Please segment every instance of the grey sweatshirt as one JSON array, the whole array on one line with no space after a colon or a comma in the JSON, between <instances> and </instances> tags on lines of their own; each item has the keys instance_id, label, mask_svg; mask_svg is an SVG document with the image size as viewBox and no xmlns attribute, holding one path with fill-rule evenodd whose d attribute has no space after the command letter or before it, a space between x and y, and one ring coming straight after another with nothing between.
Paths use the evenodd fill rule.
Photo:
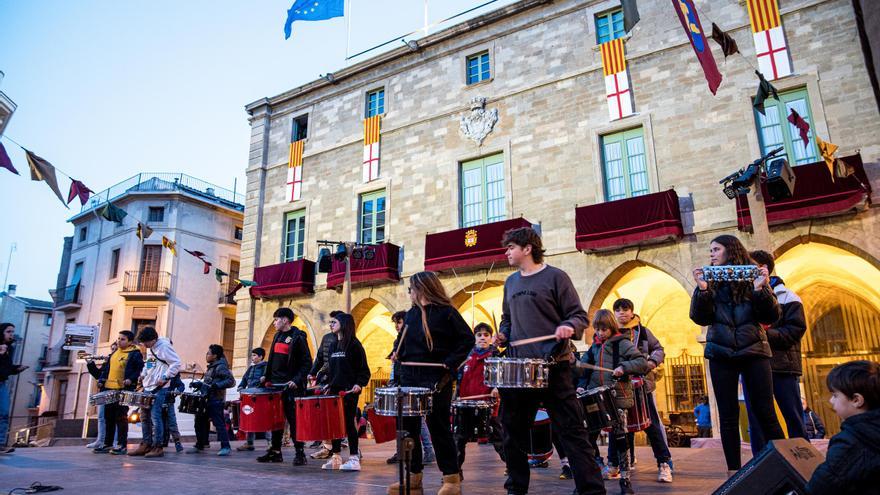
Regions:
<instances>
[{"instance_id":1,"label":"grey sweatshirt","mask_svg":"<svg viewBox=\"0 0 880 495\"><path fill-rule=\"evenodd\" d=\"M566 273L555 267L547 265L540 271L525 277L518 271L509 276L505 282L500 332L504 334L508 342L553 334L560 325L571 326L575 331L574 338L581 339L588 324L587 314L570 279ZM561 346L554 340L541 342L508 348L508 356L522 358L547 358L555 348L568 350L567 345Z\"/></svg>"}]
</instances>

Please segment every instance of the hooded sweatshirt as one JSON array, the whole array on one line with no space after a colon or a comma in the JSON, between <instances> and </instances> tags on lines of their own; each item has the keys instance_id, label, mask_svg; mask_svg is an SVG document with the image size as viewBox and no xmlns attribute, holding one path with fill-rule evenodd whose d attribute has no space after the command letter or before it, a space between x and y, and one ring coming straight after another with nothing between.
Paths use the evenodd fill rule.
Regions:
<instances>
[{"instance_id":1,"label":"hooded sweatshirt","mask_svg":"<svg viewBox=\"0 0 880 495\"><path fill-rule=\"evenodd\" d=\"M138 374L142 371L143 365L143 359L139 349L135 345L131 345L124 349L118 349L109 356L108 361L101 369L101 373L99 378L99 382L103 382L103 388L111 390L119 390L127 388L124 384L125 379L130 380L129 387L132 387L136 382Z\"/></svg>"},{"instance_id":2,"label":"hooded sweatshirt","mask_svg":"<svg viewBox=\"0 0 880 495\"><path fill-rule=\"evenodd\" d=\"M806 487L806 492L810 495L875 495L880 494L880 409L875 409L848 418L841 424L841 431L830 440L825 460L814 472Z\"/></svg>"},{"instance_id":3,"label":"hooded sweatshirt","mask_svg":"<svg viewBox=\"0 0 880 495\"><path fill-rule=\"evenodd\" d=\"M634 315L633 319L626 325L620 329L621 334L627 336L636 346L639 351L645 356L648 361L654 362L656 367L663 363L665 356L665 350L659 341L647 327L641 325L640 318L638 315ZM655 374L652 369L645 376L645 383L649 393L653 392L656 388L656 381Z\"/></svg>"},{"instance_id":4,"label":"hooded sweatshirt","mask_svg":"<svg viewBox=\"0 0 880 495\"><path fill-rule=\"evenodd\" d=\"M181 360L171 345L168 339L164 338L159 338L152 348L146 350L146 356L145 365L141 374L143 388L148 391L152 391L157 388L159 381L165 381L163 388L168 388L170 385L170 380L178 374L181 368Z\"/></svg>"}]
</instances>

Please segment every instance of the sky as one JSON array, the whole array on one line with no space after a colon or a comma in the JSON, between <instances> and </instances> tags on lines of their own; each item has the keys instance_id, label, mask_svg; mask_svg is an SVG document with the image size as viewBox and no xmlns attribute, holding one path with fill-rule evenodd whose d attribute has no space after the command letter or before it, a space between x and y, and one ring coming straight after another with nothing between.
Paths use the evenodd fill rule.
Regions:
<instances>
[{"instance_id":1,"label":"sky","mask_svg":"<svg viewBox=\"0 0 880 495\"><path fill-rule=\"evenodd\" d=\"M377 51L347 62L346 57L424 26L424 0L346 0L346 18L294 23L292 38L285 41L282 27L293 0L214 1L0 0L0 71L5 72L0 88L18 107L1 139L22 177L0 170L0 193L5 207L0 219L0 283L17 284L17 295L47 300L57 276L64 237L74 233L67 220L80 210L76 199L68 211L43 182L30 181L24 152L5 137L9 137L98 192L140 172L182 172L232 190L237 179L239 193L243 191L250 133L244 106L265 96L273 96L381 52ZM482 4L488 0L428 0L429 25ZM455 20L456 23L510 3L514 0L499 0ZM66 198L69 182L59 174L59 186ZM450 26L451 22L430 28L430 32ZM18 247L8 262L12 243ZM384 49L398 47L398 41Z\"/></svg>"}]
</instances>

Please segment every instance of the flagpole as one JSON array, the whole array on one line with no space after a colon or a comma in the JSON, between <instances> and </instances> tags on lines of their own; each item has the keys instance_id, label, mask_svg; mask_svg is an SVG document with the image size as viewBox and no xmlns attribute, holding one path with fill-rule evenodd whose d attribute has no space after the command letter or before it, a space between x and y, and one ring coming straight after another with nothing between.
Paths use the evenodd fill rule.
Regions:
<instances>
[{"instance_id":1,"label":"flagpole","mask_svg":"<svg viewBox=\"0 0 880 495\"><path fill-rule=\"evenodd\" d=\"M345 57L344 61L345 63L348 59L350 45L351 31L351 5L350 0L346 0L346 4L344 8L346 23L346 38Z\"/></svg>"},{"instance_id":2,"label":"flagpole","mask_svg":"<svg viewBox=\"0 0 880 495\"><path fill-rule=\"evenodd\" d=\"M428 0L424 0L424 17L423 15L424 21L423 20L424 29L423 27L424 32L424 36L425 38L428 34L429 23L428 6Z\"/></svg>"}]
</instances>

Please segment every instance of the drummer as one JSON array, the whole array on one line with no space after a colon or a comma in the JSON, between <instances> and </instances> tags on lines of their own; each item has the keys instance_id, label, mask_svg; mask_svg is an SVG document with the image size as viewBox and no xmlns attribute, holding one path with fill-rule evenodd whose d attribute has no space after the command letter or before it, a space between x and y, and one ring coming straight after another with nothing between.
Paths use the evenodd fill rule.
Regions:
<instances>
[{"instance_id":1,"label":"drummer","mask_svg":"<svg viewBox=\"0 0 880 495\"><path fill-rule=\"evenodd\" d=\"M144 367L141 373L140 378L144 391L154 394L153 406L149 408L141 408L142 424L144 424L144 437L140 446L134 451L129 453L130 456L159 457L164 456L164 450L162 446L166 427L163 416L163 406L172 390L171 385L179 380L179 374L182 364L180 358L167 338L160 338L154 327L145 327L138 332L137 340L148 350Z\"/></svg>"},{"instance_id":2,"label":"drummer","mask_svg":"<svg viewBox=\"0 0 880 495\"><path fill-rule=\"evenodd\" d=\"M119 331L116 343L116 350L111 353L101 371L98 380L98 389L103 390L134 390L139 376L144 366L143 356L140 351L134 344L134 333L128 330ZM105 438L111 441L114 437L118 438L118 447L112 449L106 446L101 446L94 449L95 454L108 452L115 455L127 455L128 415L128 407L116 402L104 404L104 410Z\"/></svg>"},{"instance_id":3,"label":"drummer","mask_svg":"<svg viewBox=\"0 0 880 495\"><path fill-rule=\"evenodd\" d=\"M520 495L528 492L530 476L527 453L529 449L529 430L540 404L544 405L549 413L553 428L561 433L560 438L568 456L578 494L604 494L605 490L600 471L592 455L584 422L582 406L578 402L571 376L571 366L568 362L568 339L572 337L580 339L587 324L587 317L572 282L565 272L544 263L544 252L540 236L533 228L525 227L506 231L501 245L505 246L509 264L519 269L505 281L502 319L496 343L502 345L508 342L537 337L548 337L553 340L508 347L509 357L517 358L552 359L557 362L550 367L549 386L545 389L501 389L501 418L508 475L505 487L510 494Z\"/></svg>"},{"instance_id":4,"label":"drummer","mask_svg":"<svg viewBox=\"0 0 880 495\"><path fill-rule=\"evenodd\" d=\"M362 344L356 336L354 319L349 313L335 312L329 322L331 331L336 337L329 349L329 359L327 365L327 380L326 390L331 396L345 391L343 399L343 411L349 450L349 459L343 464L340 456L342 439L332 439L331 457L321 468L325 470L361 471L360 460L358 426L358 411L357 407L362 389L369 383L371 374Z\"/></svg>"},{"instance_id":5,"label":"drummer","mask_svg":"<svg viewBox=\"0 0 880 495\"><path fill-rule=\"evenodd\" d=\"M493 328L486 323L478 323L474 330L475 346L464 363L459 374L457 391L459 399L476 396L480 400L484 401L491 400L497 404L499 395L498 390L484 385L484 379L485 359L494 355L497 350L493 345ZM503 445L501 433L501 425L497 415L498 408L495 407L489 423L490 431L489 438L503 463L504 461ZM458 433L454 434L458 457L459 469L463 465L465 458L465 450L468 440L468 435Z\"/></svg>"},{"instance_id":6,"label":"drummer","mask_svg":"<svg viewBox=\"0 0 880 495\"><path fill-rule=\"evenodd\" d=\"M188 454L201 452L208 447L210 423L214 424L221 447L217 456L228 456L231 452L228 432L224 412L226 389L235 385L235 380L229 369L223 347L218 344L211 344L206 354L207 369L202 380L191 382L190 387L207 396L206 412L194 414L195 428L197 439L195 446L188 450Z\"/></svg>"},{"instance_id":7,"label":"drummer","mask_svg":"<svg viewBox=\"0 0 880 495\"><path fill-rule=\"evenodd\" d=\"M261 387L260 378L265 375L267 363L264 361L265 355L265 350L261 347L253 348L250 355L251 364L247 369L237 387L240 394L245 389ZM248 432L246 436L246 443L236 448L237 451L253 451L256 432ZM271 445L271 431L266 431L266 441Z\"/></svg>"},{"instance_id":8,"label":"drummer","mask_svg":"<svg viewBox=\"0 0 880 495\"><path fill-rule=\"evenodd\" d=\"M398 383L403 387L424 387L434 390L432 406L426 420L435 449L437 464L444 477L438 495L461 495L461 475L455 445L451 430L450 411L452 392L452 373L456 372L474 345L475 340L470 328L454 307L437 275L433 272L418 272L411 275L408 290L413 306L406 314L395 355L400 362ZM411 493L422 493L423 461L420 434L421 417L403 417L403 427L414 443L411 465ZM399 495L402 491L398 482L388 487L387 495ZM433 363L437 366L407 366L407 362Z\"/></svg>"},{"instance_id":9,"label":"drummer","mask_svg":"<svg viewBox=\"0 0 880 495\"><path fill-rule=\"evenodd\" d=\"M593 343L581 360L588 365L611 369L614 371L596 371L586 368L579 382L578 392L582 394L586 390L608 385L616 390L615 405L619 417L612 424L613 429L611 434L619 461L621 494L634 494L630 478L631 473L629 462L626 422L626 410L634 406L633 387L629 379L629 375L643 375L650 370L645 357L626 335L621 334L615 316L610 310L600 309L594 315L592 324L595 334ZM598 432L590 435L598 436Z\"/></svg>"}]
</instances>

